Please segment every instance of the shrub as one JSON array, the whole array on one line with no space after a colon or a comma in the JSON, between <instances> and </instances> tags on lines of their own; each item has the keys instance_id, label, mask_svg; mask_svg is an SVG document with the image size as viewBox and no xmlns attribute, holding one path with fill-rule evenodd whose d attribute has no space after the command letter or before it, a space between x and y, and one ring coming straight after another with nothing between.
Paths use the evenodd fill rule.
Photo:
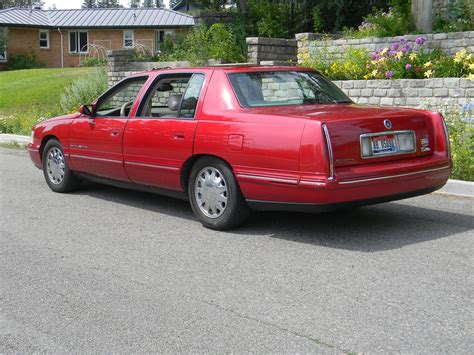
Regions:
<instances>
[{"instance_id":1,"label":"shrub","mask_svg":"<svg viewBox=\"0 0 474 355\"><path fill-rule=\"evenodd\" d=\"M435 15L433 23L433 32L446 32L469 31L474 30L473 12L473 8L468 6L468 2L465 0L456 0L448 3L447 7L438 11Z\"/></svg>"},{"instance_id":2,"label":"shrub","mask_svg":"<svg viewBox=\"0 0 474 355\"><path fill-rule=\"evenodd\" d=\"M27 69L40 68L44 67L44 63L38 62L37 63L36 56L32 51L30 54L26 54L12 55L9 58L8 65L8 69L11 70L18 70Z\"/></svg>"},{"instance_id":3,"label":"shrub","mask_svg":"<svg viewBox=\"0 0 474 355\"><path fill-rule=\"evenodd\" d=\"M184 37L177 36L173 39L166 38L162 46L163 53L156 57L156 60L160 61L185 60L190 61L194 65L203 65L207 60L212 59L222 60L225 62L238 62L245 59L242 49L237 42L231 28L223 24L215 24L208 28L201 26L194 29Z\"/></svg>"},{"instance_id":4,"label":"shrub","mask_svg":"<svg viewBox=\"0 0 474 355\"><path fill-rule=\"evenodd\" d=\"M60 106L63 112L76 112L81 104L90 104L101 94L108 88L107 79L107 72L102 68L96 68L84 77L73 82L70 86L66 88L60 99Z\"/></svg>"},{"instance_id":5,"label":"shrub","mask_svg":"<svg viewBox=\"0 0 474 355\"><path fill-rule=\"evenodd\" d=\"M450 137L451 151L453 163L452 178L470 181L474 181L474 102L469 105L466 105L462 113L454 111L444 113Z\"/></svg>"},{"instance_id":6,"label":"shrub","mask_svg":"<svg viewBox=\"0 0 474 355\"><path fill-rule=\"evenodd\" d=\"M308 54L304 59L302 66L311 67L319 71L333 80L340 80L363 79L367 72L367 64L368 52L363 49L350 48L345 51L342 58L338 60L330 61L331 55L327 50L327 47L323 47L325 48L312 58Z\"/></svg>"},{"instance_id":7,"label":"shrub","mask_svg":"<svg viewBox=\"0 0 474 355\"><path fill-rule=\"evenodd\" d=\"M380 9L374 9L372 13L367 16L359 27L355 30L346 28L345 33L347 37L359 38L370 37L385 37L403 35L411 32L414 30L414 26L412 18L407 6L403 1L392 1L393 6L387 11Z\"/></svg>"},{"instance_id":8,"label":"shrub","mask_svg":"<svg viewBox=\"0 0 474 355\"><path fill-rule=\"evenodd\" d=\"M107 60L105 59L101 59L93 57L87 57L81 61L80 66L87 67L91 67L106 66L107 64Z\"/></svg>"},{"instance_id":9,"label":"shrub","mask_svg":"<svg viewBox=\"0 0 474 355\"><path fill-rule=\"evenodd\" d=\"M11 115L4 116L0 116L0 133L4 133L26 135L30 135L32 127L37 123L49 117L55 116L58 112L52 113L39 114L35 112L26 111L28 112L18 112Z\"/></svg>"}]
</instances>

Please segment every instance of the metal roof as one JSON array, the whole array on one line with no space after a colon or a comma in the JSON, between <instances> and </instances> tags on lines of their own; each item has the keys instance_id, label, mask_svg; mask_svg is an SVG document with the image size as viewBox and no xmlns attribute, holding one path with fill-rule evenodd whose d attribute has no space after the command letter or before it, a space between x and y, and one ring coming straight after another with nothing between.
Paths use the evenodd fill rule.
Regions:
<instances>
[{"instance_id":1,"label":"metal roof","mask_svg":"<svg viewBox=\"0 0 474 355\"><path fill-rule=\"evenodd\" d=\"M9 8L11 9L0 10L0 26L66 28L141 28L172 27L191 26L195 25L193 17L179 12L163 8L130 9L118 8L90 9L54 10L45 10L18 8Z\"/></svg>"}]
</instances>

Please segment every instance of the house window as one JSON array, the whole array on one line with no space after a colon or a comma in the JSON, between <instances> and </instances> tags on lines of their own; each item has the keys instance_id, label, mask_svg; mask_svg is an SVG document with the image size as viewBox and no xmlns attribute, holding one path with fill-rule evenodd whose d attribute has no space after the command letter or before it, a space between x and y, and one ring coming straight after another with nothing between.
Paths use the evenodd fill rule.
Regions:
<instances>
[{"instance_id":1,"label":"house window","mask_svg":"<svg viewBox=\"0 0 474 355\"><path fill-rule=\"evenodd\" d=\"M39 30L39 47L43 49L48 49L49 47L49 30Z\"/></svg>"},{"instance_id":2,"label":"house window","mask_svg":"<svg viewBox=\"0 0 474 355\"><path fill-rule=\"evenodd\" d=\"M69 31L69 53L87 53L88 51L88 32L86 31Z\"/></svg>"},{"instance_id":3,"label":"house window","mask_svg":"<svg viewBox=\"0 0 474 355\"><path fill-rule=\"evenodd\" d=\"M125 30L123 33L123 47L126 48L132 48L134 45L134 31L132 30Z\"/></svg>"},{"instance_id":4,"label":"house window","mask_svg":"<svg viewBox=\"0 0 474 355\"><path fill-rule=\"evenodd\" d=\"M174 38L175 36L175 31L173 30L159 30L155 31L155 52L161 52L163 42L165 41L165 38L169 37Z\"/></svg>"}]
</instances>

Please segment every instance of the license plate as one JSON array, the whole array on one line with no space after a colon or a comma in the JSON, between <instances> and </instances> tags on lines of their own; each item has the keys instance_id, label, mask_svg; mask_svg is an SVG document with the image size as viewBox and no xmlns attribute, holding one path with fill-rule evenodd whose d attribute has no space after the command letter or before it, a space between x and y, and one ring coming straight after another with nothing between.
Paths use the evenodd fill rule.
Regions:
<instances>
[{"instance_id":1,"label":"license plate","mask_svg":"<svg viewBox=\"0 0 474 355\"><path fill-rule=\"evenodd\" d=\"M372 153L374 155L397 153L398 151L394 135L383 135L379 136L375 136L371 137Z\"/></svg>"}]
</instances>

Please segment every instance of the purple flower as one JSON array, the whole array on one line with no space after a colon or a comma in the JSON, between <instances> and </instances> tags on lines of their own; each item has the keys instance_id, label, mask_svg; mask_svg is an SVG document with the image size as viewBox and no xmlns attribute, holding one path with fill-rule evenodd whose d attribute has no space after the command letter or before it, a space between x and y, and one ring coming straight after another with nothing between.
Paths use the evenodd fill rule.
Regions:
<instances>
[{"instance_id":1,"label":"purple flower","mask_svg":"<svg viewBox=\"0 0 474 355\"><path fill-rule=\"evenodd\" d=\"M403 44L407 41L406 40L405 38L401 38L400 41L401 44Z\"/></svg>"},{"instance_id":2,"label":"purple flower","mask_svg":"<svg viewBox=\"0 0 474 355\"><path fill-rule=\"evenodd\" d=\"M412 67L412 65L408 63L407 65L406 63L405 69L408 71L410 71Z\"/></svg>"},{"instance_id":3,"label":"purple flower","mask_svg":"<svg viewBox=\"0 0 474 355\"><path fill-rule=\"evenodd\" d=\"M393 72L391 71L387 71L385 74L388 79L391 79L393 76Z\"/></svg>"},{"instance_id":4,"label":"purple flower","mask_svg":"<svg viewBox=\"0 0 474 355\"><path fill-rule=\"evenodd\" d=\"M426 38L422 36L418 37L416 39L416 44L420 45L420 46L424 44L426 42Z\"/></svg>"},{"instance_id":5,"label":"purple flower","mask_svg":"<svg viewBox=\"0 0 474 355\"><path fill-rule=\"evenodd\" d=\"M399 49L399 45L400 44L397 43L393 44L392 48L395 52L396 51Z\"/></svg>"},{"instance_id":6,"label":"purple flower","mask_svg":"<svg viewBox=\"0 0 474 355\"><path fill-rule=\"evenodd\" d=\"M405 47L401 49L402 53L405 54L408 52L408 49Z\"/></svg>"}]
</instances>

